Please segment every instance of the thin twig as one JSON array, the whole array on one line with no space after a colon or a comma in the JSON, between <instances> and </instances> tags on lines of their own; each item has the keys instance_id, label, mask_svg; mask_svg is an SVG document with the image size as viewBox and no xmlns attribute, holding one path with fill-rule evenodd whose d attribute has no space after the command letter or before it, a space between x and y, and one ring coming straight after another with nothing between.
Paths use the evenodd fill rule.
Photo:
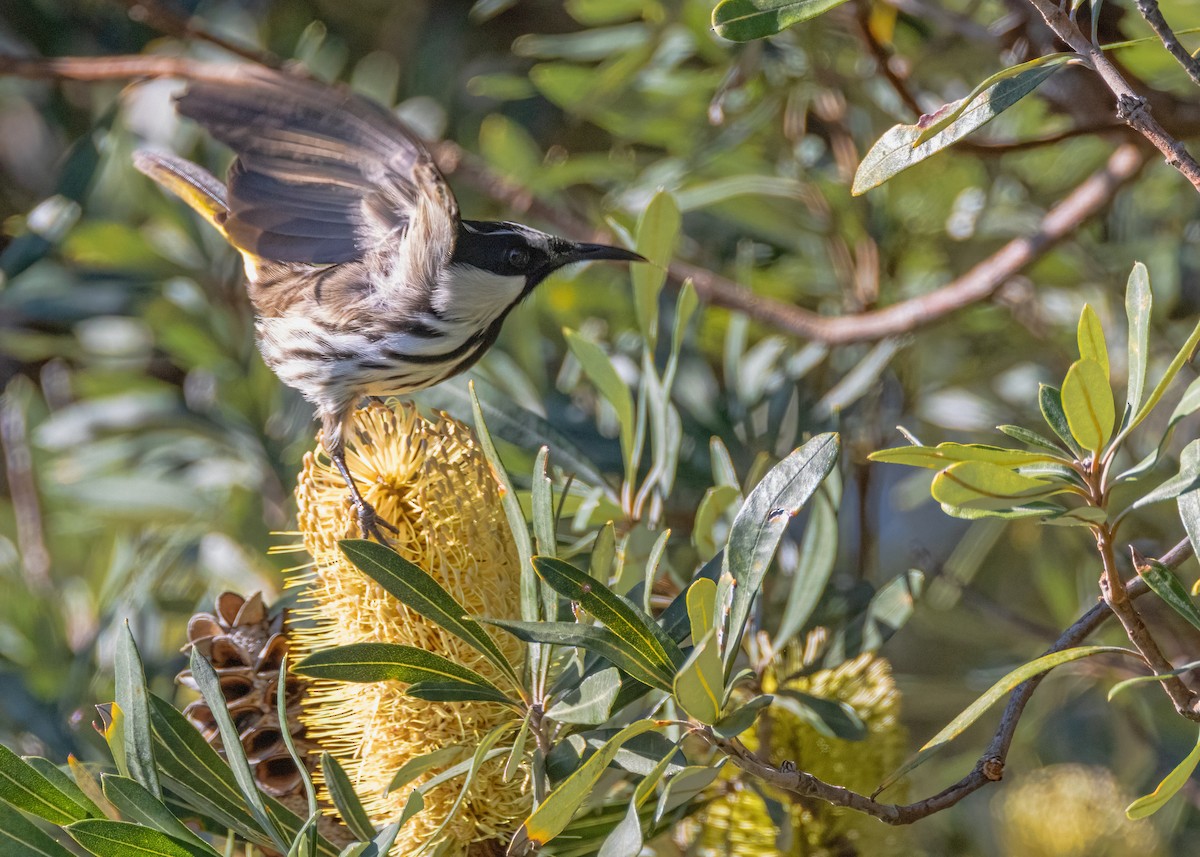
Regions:
<instances>
[{"instance_id":1,"label":"thin twig","mask_svg":"<svg viewBox=\"0 0 1200 857\"><path fill-rule=\"evenodd\" d=\"M169 8L157 0L118 0L126 7L130 18L162 33L186 41L191 40L207 42L231 54L261 65L278 69L284 65L274 53L233 41L210 30L196 18Z\"/></svg>"},{"instance_id":2,"label":"thin twig","mask_svg":"<svg viewBox=\"0 0 1200 857\"><path fill-rule=\"evenodd\" d=\"M1180 142L1169 135L1151 114L1147 100L1134 90L1100 48L1081 32L1067 13L1049 0L1027 0L1039 13L1053 32L1086 60L1116 98L1116 115L1140 133L1163 154L1168 164L1177 168L1200 192L1200 165Z\"/></svg>"},{"instance_id":3,"label":"thin twig","mask_svg":"<svg viewBox=\"0 0 1200 857\"><path fill-rule=\"evenodd\" d=\"M1196 84L1200 86L1200 63L1182 46L1174 32L1166 21L1159 7L1157 0L1135 0L1139 12L1158 36L1167 50L1178 62Z\"/></svg>"},{"instance_id":4,"label":"thin twig","mask_svg":"<svg viewBox=\"0 0 1200 857\"><path fill-rule=\"evenodd\" d=\"M1011 744L1024 709L1037 687L1047 675L1049 671L1037 675L1014 688L993 738L971 772L956 783L929 797L913 803L902 805L881 803L868 796L828 783L787 763L776 767L735 739L719 738L708 727L696 728L697 732L741 769L784 791L860 811L893 825L910 824L955 805L980 788L1002 779ZM1086 612L1044 652L1043 656L1077 646L1100 627L1113 614L1108 604L1100 602ZM1185 538L1158 560L1169 568L1177 567L1194 554L1190 541ZM1130 601L1150 591L1144 581L1139 578L1126 585L1125 591Z\"/></svg>"}]
</instances>

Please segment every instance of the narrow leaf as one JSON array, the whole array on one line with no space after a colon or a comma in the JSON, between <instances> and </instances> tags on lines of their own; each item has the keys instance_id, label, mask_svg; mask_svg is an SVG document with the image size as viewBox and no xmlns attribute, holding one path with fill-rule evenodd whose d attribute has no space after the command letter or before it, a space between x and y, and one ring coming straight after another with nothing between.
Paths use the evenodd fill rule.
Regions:
<instances>
[{"instance_id":1,"label":"narrow leaf","mask_svg":"<svg viewBox=\"0 0 1200 857\"><path fill-rule=\"evenodd\" d=\"M123 713L123 741L125 760L129 775L156 797L161 798L162 794L154 758L150 721L148 695L142 661L127 621L118 637L115 658L115 700Z\"/></svg>"},{"instance_id":2,"label":"narrow leaf","mask_svg":"<svg viewBox=\"0 0 1200 857\"><path fill-rule=\"evenodd\" d=\"M1003 467L985 462L967 461L954 464L936 475L931 486L931 494L935 500L945 505L983 509L1007 509L1033 499L1044 498L1065 490L1065 486L1043 480L1021 475Z\"/></svg>"},{"instance_id":3,"label":"narrow leaf","mask_svg":"<svg viewBox=\"0 0 1200 857\"><path fill-rule=\"evenodd\" d=\"M1027 663L1010 672L998 681L925 744L918 752L896 771L887 777L875 791L873 797L885 790L905 775L926 761L964 731L993 705L1024 681L1063 664L1098 654L1117 653L1141 657L1126 649L1108 646L1089 646L1068 649L1048 654Z\"/></svg>"},{"instance_id":4,"label":"narrow leaf","mask_svg":"<svg viewBox=\"0 0 1200 857\"><path fill-rule=\"evenodd\" d=\"M1016 103L1050 77L1071 55L1059 55L1059 62L1039 66L996 82L968 101L968 105L950 125L929 139L914 146L927 125L938 118L939 114L950 113L961 107L964 102L954 102L913 125L896 125L884 134L865 155L857 170L852 187L852 194L859 195L885 182L897 174L941 151L979 128Z\"/></svg>"},{"instance_id":5,"label":"narrow leaf","mask_svg":"<svg viewBox=\"0 0 1200 857\"><path fill-rule=\"evenodd\" d=\"M1140 819L1152 815L1164 806L1183 786L1190 778L1193 772L1200 763L1200 736L1198 736L1196 745L1184 760L1165 777L1152 793L1136 800L1126 808L1126 816L1131 819Z\"/></svg>"},{"instance_id":6,"label":"narrow leaf","mask_svg":"<svg viewBox=\"0 0 1200 857\"><path fill-rule=\"evenodd\" d=\"M547 471L549 448L543 445L538 451L533 470L531 498L532 520L537 552L542 555L555 556L557 552L557 541L554 523L553 492L552 483Z\"/></svg>"},{"instance_id":7,"label":"narrow leaf","mask_svg":"<svg viewBox=\"0 0 1200 857\"><path fill-rule=\"evenodd\" d=\"M579 362L584 372L616 412L620 429L621 447L627 467L631 466L634 447L635 416L633 398L628 386L621 379L608 356L598 344L571 330L564 330L564 335L571 352Z\"/></svg>"},{"instance_id":8,"label":"narrow leaf","mask_svg":"<svg viewBox=\"0 0 1200 857\"><path fill-rule=\"evenodd\" d=\"M315 652L296 664L294 671L307 676L338 681L357 682L397 681L412 684L420 682L454 680L498 692L491 683L474 671L442 656L416 647L386 643L356 643Z\"/></svg>"},{"instance_id":9,"label":"narrow leaf","mask_svg":"<svg viewBox=\"0 0 1200 857\"><path fill-rule=\"evenodd\" d=\"M1125 300L1128 330L1128 350L1127 354L1128 376L1126 410L1129 419L1139 411L1144 390L1149 352L1149 327L1152 305L1152 296L1147 269L1143 263L1136 262L1128 278Z\"/></svg>"},{"instance_id":10,"label":"narrow leaf","mask_svg":"<svg viewBox=\"0 0 1200 857\"><path fill-rule=\"evenodd\" d=\"M1028 445L1053 453L1056 458L1063 458L1063 448L1039 434L1023 427L1012 425L999 425L998 430L1011 437Z\"/></svg>"},{"instance_id":11,"label":"narrow leaf","mask_svg":"<svg viewBox=\"0 0 1200 857\"><path fill-rule=\"evenodd\" d=\"M44 819L52 823L61 825L87 818L93 813L93 808L76 801L71 796L54 786L52 782L6 747L0 744L0 798L19 809Z\"/></svg>"},{"instance_id":12,"label":"narrow leaf","mask_svg":"<svg viewBox=\"0 0 1200 857\"><path fill-rule=\"evenodd\" d=\"M1051 386L1043 384L1039 388L1039 403L1042 414L1048 425L1054 432L1076 456L1082 457L1084 451L1072 434L1063 407L1060 390Z\"/></svg>"},{"instance_id":13,"label":"narrow leaf","mask_svg":"<svg viewBox=\"0 0 1200 857\"><path fill-rule=\"evenodd\" d=\"M1198 323L1183 346L1175 356L1157 385L1126 427L1122 432L1122 437L1142 422L1159 402L1167 389L1185 363L1189 361L1200 344L1200 323Z\"/></svg>"},{"instance_id":14,"label":"narrow leaf","mask_svg":"<svg viewBox=\"0 0 1200 857\"><path fill-rule=\"evenodd\" d=\"M10 857L73 857L72 853L27 819L17 809L0 800L0 853Z\"/></svg>"},{"instance_id":15,"label":"narrow leaf","mask_svg":"<svg viewBox=\"0 0 1200 857\"><path fill-rule=\"evenodd\" d=\"M657 728L657 721L641 720L623 728L550 793L521 826L511 840L508 853L521 854L536 849L550 841L565 828L576 811L590 794L599 777L613 760L624 743L631 738Z\"/></svg>"},{"instance_id":16,"label":"narrow leaf","mask_svg":"<svg viewBox=\"0 0 1200 857\"><path fill-rule=\"evenodd\" d=\"M651 264L634 264L631 269L636 317L644 338L652 351L657 344L658 332L658 309L659 295L665 280L668 265L673 257L678 240L681 223L679 207L672 195L664 190L659 190L641 214L638 224L636 248Z\"/></svg>"},{"instance_id":17,"label":"narrow leaf","mask_svg":"<svg viewBox=\"0 0 1200 857\"><path fill-rule=\"evenodd\" d=\"M1132 503L1129 510L1141 508L1155 503L1177 498L1196 489L1200 483L1200 438L1189 443L1180 454L1180 471Z\"/></svg>"},{"instance_id":18,"label":"narrow leaf","mask_svg":"<svg viewBox=\"0 0 1200 857\"><path fill-rule=\"evenodd\" d=\"M1153 559L1143 559L1135 555L1135 567L1139 575L1155 593L1177 613L1196 628L1200 630L1200 611L1182 584L1170 569Z\"/></svg>"},{"instance_id":19,"label":"narrow leaf","mask_svg":"<svg viewBox=\"0 0 1200 857\"><path fill-rule=\"evenodd\" d=\"M733 738L743 733L753 726L762 710L770 706L774 700L773 695L759 695L750 700L740 707L725 715L722 719L712 726L712 731L721 738Z\"/></svg>"},{"instance_id":20,"label":"narrow leaf","mask_svg":"<svg viewBox=\"0 0 1200 857\"><path fill-rule=\"evenodd\" d=\"M712 25L718 35L731 41L744 42L772 36L793 25L816 17L842 4L847 0L721 0L714 9L712 16Z\"/></svg>"},{"instance_id":21,"label":"narrow leaf","mask_svg":"<svg viewBox=\"0 0 1200 857\"><path fill-rule=\"evenodd\" d=\"M385 791L389 794L402 788L429 771L440 766L455 762L465 754L463 748L457 746L441 748L422 755L411 758L399 768Z\"/></svg>"},{"instance_id":22,"label":"narrow leaf","mask_svg":"<svg viewBox=\"0 0 1200 857\"><path fill-rule=\"evenodd\" d=\"M673 692L675 700L690 717L707 725L715 724L720 717L724 695L724 669L716 643L715 628L699 640L674 679Z\"/></svg>"},{"instance_id":23,"label":"narrow leaf","mask_svg":"<svg viewBox=\"0 0 1200 857\"><path fill-rule=\"evenodd\" d=\"M448 680L422 681L411 684L406 690L406 695L416 699L434 702L492 702L517 707L517 703L498 690L471 683Z\"/></svg>"},{"instance_id":24,"label":"narrow leaf","mask_svg":"<svg viewBox=\"0 0 1200 857\"><path fill-rule=\"evenodd\" d=\"M375 837L376 831L372 822L362 805L347 775L337 759L327 752L321 752L321 768L329 794L342 820L353 835L366 842Z\"/></svg>"},{"instance_id":25,"label":"narrow leaf","mask_svg":"<svg viewBox=\"0 0 1200 857\"><path fill-rule=\"evenodd\" d=\"M338 546L354 565L382 586L388 593L413 610L471 645L484 655L519 687L519 679L515 670L493 639L479 623L465 616L467 610L430 575L389 548L369 540L342 540Z\"/></svg>"},{"instance_id":26,"label":"narrow leaf","mask_svg":"<svg viewBox=\"0 0 1200 857\"><path fill-rule=\"evenodd\" d=\"M161 799L149 792L142 784L131 778L105 773L102 777L102 788L104 796L117 808L123 819L152 828L203 850L212 857L219 857L216 852L180 821Z\"/></svg>"},{"instance_id":27,"label":"narrow leaf","mask_svg":"<svg viewBox=\"0 0 1200 857\"><path fill-rule=\"evenodd\" d=\"M932 469L942 469L953 463L965 461L974 461L990 463L998 466L1010 468L1031 464L1066 461L1062 455L1052 455L978 444L962 444L947 442L934 447L924 446L906 446L876 451L867 457L874 462L902 464Z\"/></svg>"},{"instance_id":28,"label":"narrow leaf","mask_svg":"<svg viewBox=\"0 0 1200 857\"><path fill-rule=\"evenodd\" d=\"M775 692L775 704L798 717L821 735L848 741L859 741L866 737L867 727L851 706L841 701L826 699L796 690L781 688Z\"/></svg>"},{"instance_id":29,"label":"narrow leaf","mask_svg":"<svg viewBox=\"0 0 1200 857\"><path fill-rule=\"evenodd\" d=\"M567 563L551 557L535 557L533 561L536 572L545 583L565 598L578 604L614 634L633 648L647 653L655 663L665 671L673 671L684 659L677 645L652 618L627 599L616 594L605 585Z\"/></svg>"},{"instance_id":30,"label":"narrow leaf","mask_svg":"<svg viewBox=\"0 0 1200 857\"><path fill-rule=\"evenodd\" d=\"M797 514L836 464L840 449L840 442L837 434L827 433L815 436L768 472L750 494L735 518L725 547L723 573L718 586L717 604L724 604L732 587L729 616L723 650L727 670L740 644L752 603L759 593L763 579L790 519Z\"/></svg>"},{"instance_id":31,"label":"narrow leaf","mask_svg":"<svg viewBox=\"0 0 1200 857\"><path fill-rule=\"evenodd\" d=\"M788 598L777 630L772 640L772 646L776 651L780 650L802 630L817 605L833 571L837 555L839 537L838 520L838 508L841 496L841 480L837 471L833 471L813 499L800 548L800 557L795 566L789 588Z\"/></svg>"},{"instance_id":32,"label":"narrow leaf","mask_svg":"<svg viewBox=\"0 0 1200 857\"><path fill-rule=\"evenodd\" d=\"M64 829L82 846L97 857L211 857L213 850L206 846L201 847L153 829L136 824L98 819L88 819L69 825Z\"/></svg>"}]
</instances>

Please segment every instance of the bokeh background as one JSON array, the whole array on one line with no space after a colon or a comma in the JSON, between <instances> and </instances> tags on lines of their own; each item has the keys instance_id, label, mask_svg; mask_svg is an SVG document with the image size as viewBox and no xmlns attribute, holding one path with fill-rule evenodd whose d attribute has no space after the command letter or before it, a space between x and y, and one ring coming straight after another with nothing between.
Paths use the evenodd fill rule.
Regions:
<instances>
[{"instance_id":1,"label":"bokeh background","mask_svg":"<svg viewBox=\"0 0 1200 857\"><path fill-rule=\"evenodd\" d=\"M316 76L344 81L396 109L425 136L455 141L474 162L539 202L621 234L660 187L674 193L684 214L680 256L774 298L828 314L849 314L933 290L1035 225L1048 207L1102 165L1122 136L1108 128L1033 147L1003 144L1112 121L1110 107L1083 71L1071 69L987 127L976 145L949 150L863 197L850 197L850 179L863 152L893 123L912 120L870 46L880 46L926 110L963 95L998 68L1054 49L1049 35L1022 2L855 2L770 40L739 47L711 32L711 0L408 0L186 0L166 6L241 44L303 61ZM237 259L218 237L131 167L137 145L164 145L219 169L229 156L169 109L175 84L58 84L0 79L0 410L0 740L24 752L89 759L103 755L91 705L111 697L111 643L122 620L132 623L156 692L171 695L187 616L225 589L278 595L292 555L267 551L295 541L291 487L314 433L309 406L275 380L259 359ZM1058 383L1074 356L1074 323L1088 301L1122 344L1124 280L1135 259L1148 264L1155 295L1152 372L1166 363L1193 324L1200 300L1200 198L1175 171L1155 160L1099 212L986 301L896 339L826 348L717 307L702 307L683 354L675 398L683 423L679 477L662 517L677 533L669 564L685 577L707 545L692 533L697 506L725 457L709 441L718 437L740 477L790 448L801 433L836 428L844 439L840 550L826 612L914 567L927 577L914 617L888 644L914 745L935 732L1009 668L1036 655L1096 599L1098 566L1082 533L1020 522L967 524L944 517L928 497L928 476L866 463L868 452L898 442L897 423L924 439L995 442L997 423L1037 424L1037 382ZM1057 672L1040 688L1023 721L1004 782L905 832L912 854L1130 854L1186 854L1200 830L1196 784L1134 834L1102 826L1188 752L1194 739L1161 695L1147 690L1104 701L1120 665L1098 663ZM482 390L543 415L607 472L621 469L614 418L585 383L561 336L567 326L604 343L626 380L637 382L640 346L626 271L596 266L554 277L511 317L497 346L473 373ZM49 56L151 53L229 58L204 41L175 38L137 20L121 0L0 0L0 51ZM1200 129L1198 93L1160 48L1122 51L1124 66L1153 88L1184 136ZM915 775L909 794L927 795L969 771L995 725L993 714ZM1124 532L1152 556L1184 535L1172 507L1153 506ZM552 231L557 224L508 208L452 173L463 214L478 219L516 217ZM1146 34L1144 24L1113 3L1101 17L1109 40ZM1197 640L1149 607L1173 650L1195 652ZM425 401L463 414L465 377ZM1196 8L1183 0L1161 4L1168 18L1186 27ZM533 449L509 448L510 473L528 474ZM662 300L667 324L675 302L669 289Z\"/></svg>"}]
</instances>

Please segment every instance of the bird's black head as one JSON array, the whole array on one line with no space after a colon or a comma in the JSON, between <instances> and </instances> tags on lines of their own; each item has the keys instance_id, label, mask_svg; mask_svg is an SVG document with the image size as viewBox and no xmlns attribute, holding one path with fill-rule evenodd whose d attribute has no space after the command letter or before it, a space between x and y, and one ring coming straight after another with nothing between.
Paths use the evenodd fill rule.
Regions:
<instances>
[{"instance_id":1,"label":"bird's black head","mask_svg":"<svg viewBox=\"0 0 1200 857\"><path fill-rule=\"evenodd\" d=\"M646 261L640 254L608 245L574 242L532 229L520 224L507 222L462 221L451 265L467 265L503 277L522 277L526 279L525 294L557 269L573 263L596 260Z\"/></svg>"}]
</instances>

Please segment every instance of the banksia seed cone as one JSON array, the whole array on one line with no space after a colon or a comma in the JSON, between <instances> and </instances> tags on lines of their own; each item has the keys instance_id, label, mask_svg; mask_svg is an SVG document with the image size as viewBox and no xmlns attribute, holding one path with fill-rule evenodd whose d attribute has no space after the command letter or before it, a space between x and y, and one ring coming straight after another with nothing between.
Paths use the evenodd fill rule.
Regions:
<instances>
[{"instance_id":1,"label":"banksia seed cone","mask_svg":"<svg viewBox=\"0 0 1200 857\"><path fill-rule=\"evenodd\" d=\"M849 704L866 724L867 736L859 742L826 737L795 715L774 705L760 717L759 723L740 737L746 745L768 757L775 766L787 761L825 781L869 794L904 758L905 734L898 720L899 697L886 660L869 652L831 669L783 680L782 687ZM817 801L806 801L762 785L762 793L783 805L791 825L791 843L779 839L780 829L759 792L733 780L725 780L729 792L708 804L698 818L700 828L697 853L703 857L837 857L846 853L876 856L904 853L902 834L867 817ZM780 687L780 680L801 665L794 656L763 675L763 691L770 694ZM760 735L769 743L765 751L760 750Z\"/></svg>"},{"instance_id":2,"label":"banksia seed cone","mask_svg":"<svg viewBox=\"0 0 1200 857\"><path fill-rule=\"evenodd\" d=\"M188 649L194 648L211 661L217 673L223 695L260 789L282 801L303 791L300 773L284 743L277 708L277 686L279 666L289 646L283 631L283 611L271 616L259 592L246 599L230 591L218 596L214 613L197 613L188 622ZM300 753L309 748L299 716L299 699L304 680L289 675L286 687L287 725ZM221 740L215 718L202 698L189 704L182 712L214 747L221 750ZM199 690L188 668L177 676L178 682L194 690Z\"/></svg>"},{"instance_id":3,"label":"banksia seed cone","mask_svg":"<svg viewBox=\"0 0 1200 857\"><path fill-rule=\"evenodd\" d=\"M1133 798L1105 767L1074 764L1059 764L1015 776L1012 785L993 798L993 810L999 823L1001 840L1006 854L1019 854L1025 857L1117 857L1122 854L1149 857L1165 853L1154 825L1144 820L1129 820L1123 809Z\"/></svg>"},{"instance_id":4,"label":"banksia seed cone","mask_svg":"<svg viewBox=\"0 0 1200 857\"><path fill-rule=\"evenodd\" d=\"M519 561L490 468L470 429L447 416L428 421L407 403L390 407L375 403L357 412L348 435L347 463L357 485L381 518L399 529L389 536L395 551L430 574L463 605L468 614L504 618L519 616ZM470 645L408 609L351 564L338 549L338 540L359 537L358 518L347 498L347 487L321 450L307 454L296 494L304 544L314 565L292 582L304 586L291 635L298 657L330 647L367 642L388 642L419 647L471 668L504 688L506 681L496 668ZM341 762L371 818L378 824L397 819L410 789L384 795L389 782L405 761L443 747L462 746L465 759L489 730L512 719L512 712L494 703L437 703L409 698L397 682L354 684L317 680L306 689L301 715L310 737ZM503 782L503 757L486 762L443 834L448 854L465 853L469 845L503 836L528 814L531 802L525 775ZM426 843L449 814L461 788L461 779L442 784L425 795L425 809L402 828L393 854L405 855ZM512 664L519 664L524 650L514 638L497 633L496 640Z\"/></svg>"}]
</instances>

